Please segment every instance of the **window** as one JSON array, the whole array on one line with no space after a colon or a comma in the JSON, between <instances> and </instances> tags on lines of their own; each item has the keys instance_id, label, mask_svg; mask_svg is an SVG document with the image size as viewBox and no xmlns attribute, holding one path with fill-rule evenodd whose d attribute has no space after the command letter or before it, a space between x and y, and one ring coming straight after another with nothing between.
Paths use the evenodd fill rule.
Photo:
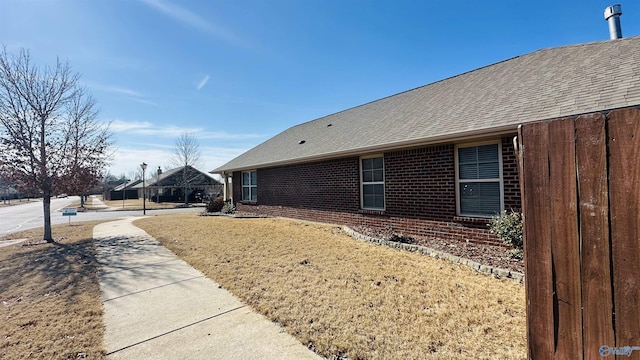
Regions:
<instances>
[{"instance_id":1,"label":"window","mask_svg":"<svg viewBox=\"0 0 640 360\"><path fill-rule=\"evenodd\" d=\"M457 199L458 214L464 216L490 216L500 212L503 206L501 151L499 142L472 146L463 146L457 147L456 161Z\"/></svg>"},{"instance_id":2,"label":"window","mask_svg":"<svg viewBox=\"0 0 640 360\"><path fill-rule=\"evenodd\" d=\"M377 157L361 158L361 207L364 209L383 210L385 209L384 186L384 161L382 156Z\"/></svg>"},{"instance_id":3,"label":"window","mask_svg":"<svg viewBox=\"0 0 640 360\"><path fill-rule=\"evenodd\" d=\"M257 202L257 171L247 171L242 173L242 200L246 201Z\"/></svg>"}]
</instances>

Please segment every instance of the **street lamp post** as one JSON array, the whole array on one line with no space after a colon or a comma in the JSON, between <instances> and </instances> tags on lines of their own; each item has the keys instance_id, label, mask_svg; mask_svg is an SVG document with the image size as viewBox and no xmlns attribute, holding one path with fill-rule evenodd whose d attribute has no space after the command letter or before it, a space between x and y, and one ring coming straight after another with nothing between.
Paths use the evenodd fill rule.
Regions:
<instances>
[{"instance_id":1,"label":"street lamp post","mask_svg":"<svg viewBox=\"0 0 640 360\"><path fill-rule=\"evenodd\" d=\"M141 166L143 178L143 215L146 215L146 198L145 179L145 171L147 167L147 164L143 162L140 166Z\"/></svg>"}]
</instances>

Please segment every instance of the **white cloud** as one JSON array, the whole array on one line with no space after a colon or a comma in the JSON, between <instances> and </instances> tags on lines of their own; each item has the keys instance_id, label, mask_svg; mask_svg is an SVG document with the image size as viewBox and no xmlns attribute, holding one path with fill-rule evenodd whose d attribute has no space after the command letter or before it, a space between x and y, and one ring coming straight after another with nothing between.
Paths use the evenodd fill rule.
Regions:
<instances>
[{"instance_id":1,"label":"white cloud","mask_svg":"<svg viewBox=\"0 0 640 360\"><path fill-rule=\"evenodd\" d=\"M208 131L201 128L192 128L181 126L170 125L162 126L157 126L149 122L124 121L119 119L110 122L110 131L117 133L125 133L131 135L156 136L168 138L176 138L186 132L191 133L199 139L233 140L248 139L256 139L264 137L264 135L254 134L233 134L222 131Z\"/></svg>"},{"instance_id":2,"label":"white cloud","mask_svg":"<svg viewBox=\"0 0 640 360\"><path fill-rule=\"evenodd\" d=\"M108 92L121 94L134 97L144 97L140 92L130 89L122 87L107 85L91 82L85 82L86 86L94 89Z\"/></svg>"},{"instance_id":3,"label":"white cloud","mask_svg":"<svg viewBox=\"0 0 640 360\"><path fill-rule=\"evenodd\" d=\"M150 175L149 171L155 172L159 166L165 171L171 167L170 160L172 153L171 149L158 149L150 148L140 149L127 147L117 148L114 154L114 160L109 169L110 173L117 176L123 174L127 175L132 172L138 172L140 168L140 164L143 162L148 163L147 174ZM198 169L206 173L224 164L247 150L247 149L216 147L201 147L201 164Z\"/></svg>"},{"instance_id":4,"label":"white cloud","mask_svg":"<svg viewBox=\"0 0 640 360\"><path fill-rule=\"evenodd\" d=\"M143 94L135 90L118 86L106 85L93 82L85 82L84 84L88 87L97 90L102 91L119 94L127 96L132 100L144 104L157 106L158 104L152 101L146 99Z\"/></svg>"},{"instance_id":5,"label":"white cloud","mask_svg":"<svg viewBox=\"0 0 640 360\"><path fill-rule=\"evenodd\" d=\"M115 120L110 123L110 130L114 132L127 132L134 131L138 129L143 129L148 128L152 126L152 124L148 122L128 122L120 120Z\"/></svg>"},{"instance_id":6,"label":"white cloud","mask_svg":"<svg viewBox=\"0 0 640 360\"><path fill-rule=\"evenodd\" d=\"M157 106L158 106L158 103L148 100L141 98L131 98L133 101L148 105Z\"/></svg>"},{"instance_id":7,"label":"white cloud","mask_svg":"<svg viewBox=\"0 0 640 360\"><path fill-rule=\"evenodd\" d=\"M205 75L200 81L197 85L196 87L198 91L202 89L207 83L209 81L210 77L209 75Z\"/></svg>"},{"instance_id":8,"label":"white cloud","mask_svg":"<svg viewBox=\"0 0 640 360\"><path fill-rule=\"evenodd\" d=\"M113 160L109 169L109 172L114 175L118 176L122 174L137 173L140 169L140 164L144 162L148 164L147 172L156 170L159 165L163 168L168 164L166 160L171 156L171 152L169 151L154 149L138 149L122 147L117 149L114 153Z\"/></svg>"},{"instance_id":9,"label":"white cloud","mask_svg":"<svg viewBox=\"0 0 640 360\"><path fill-rule=\"evenodd\" d=\"M209 34L217 38L237 46L246 47L246 44L234 34L223 28L212 24L194 12L165 0L140 0L145 4L151 8L162 13L167 16L172 18L177 21Z\"/></svg>"}]
</instances>

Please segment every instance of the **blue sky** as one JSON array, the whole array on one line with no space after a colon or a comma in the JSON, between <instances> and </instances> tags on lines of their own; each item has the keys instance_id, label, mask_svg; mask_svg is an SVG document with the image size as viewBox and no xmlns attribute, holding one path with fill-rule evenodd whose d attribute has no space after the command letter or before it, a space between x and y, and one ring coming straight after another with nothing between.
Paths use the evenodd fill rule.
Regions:
<instances>
[{"instance_id":1,"label":"blue sky","mask_svg":"<svg viewBox=\"0 0 640 360\"><path fill-rule=\"evenodd\" d=\"M54 64L57 56L68 61L97 101L101 121L110 122L116 148L110 172L116 175L133 173L144 160L153 169L170 167L169 157L179 133L190 130L198 137L202 153L201 170L209 171L291 126L539 49L608 39L608 28L602 11L614 1L533 1L501 0L491 1L325 0L0 0L0 40L11 53L23 48L30 50L33 60L41 66ZM624 37L640 35L640 1L622 2L622 29Z\"/></svg>"}]
</instances>

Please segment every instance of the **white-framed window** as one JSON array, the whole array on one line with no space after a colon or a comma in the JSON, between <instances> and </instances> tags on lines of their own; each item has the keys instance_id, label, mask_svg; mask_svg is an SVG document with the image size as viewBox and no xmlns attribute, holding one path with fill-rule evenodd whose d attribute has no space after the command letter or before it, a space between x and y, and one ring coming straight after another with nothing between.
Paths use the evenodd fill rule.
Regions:
<instances>
[{"instance_id":1,"label":"white-framed window","mask_svg":"<svg viewBox=\"0 0 640 360\"><path fill-rule=\"evenodd\" d=\"M384 173L384 159L382 155L378 155L374 156L369 156L360 158L361 190L361 209L380 210L385 210L385 196Z\"/></svg>"},{"instance_id":2,"label":"white-framed window","mask_svg":"<svg viewBox=\"0 0 640 360\"><path fill-rule=\"evenodd\" d=\"M500 141L458 145L455 152L456 182L457 214L463 216L469 216L488 217L500 212L503 208L503 185L502 162L501 145Z\"/></svg>"},{"instance_id":3,"label":"white-framed window","mask_svg":"<svg viewBox=\"0 0 640 360\"><path fill-rule=\"evenodd\" d=\"M257 202L257 171L242 171L242 200L244 201Z\"/></svg>"}]
</instances>

